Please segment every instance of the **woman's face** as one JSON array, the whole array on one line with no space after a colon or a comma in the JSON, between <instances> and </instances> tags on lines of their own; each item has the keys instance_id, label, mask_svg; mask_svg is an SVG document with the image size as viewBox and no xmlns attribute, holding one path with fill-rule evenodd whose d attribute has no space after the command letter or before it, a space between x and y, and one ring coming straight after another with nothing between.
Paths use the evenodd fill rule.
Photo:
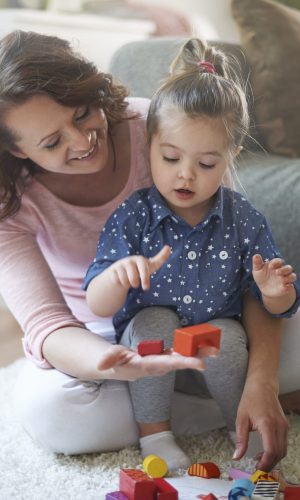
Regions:
<instances>
[{"instance_id":1,"label":"woman's face","mask_svg":"<svg viewBox=\"0 0 300 500\"><path fill-rule=\"evenodd\" d=\"M45 170L51 172L67 174L84 174L95 173L104 169L108 161L108 149L107 136L108 126L106 118L102 110L85 105L76 107L66 107L58 103L46 95L36 95L24 103L14 107L5 115L5 125L17 136L16 148L10 152L17 157L30 159Z\"/></svg>"}]
</instances>

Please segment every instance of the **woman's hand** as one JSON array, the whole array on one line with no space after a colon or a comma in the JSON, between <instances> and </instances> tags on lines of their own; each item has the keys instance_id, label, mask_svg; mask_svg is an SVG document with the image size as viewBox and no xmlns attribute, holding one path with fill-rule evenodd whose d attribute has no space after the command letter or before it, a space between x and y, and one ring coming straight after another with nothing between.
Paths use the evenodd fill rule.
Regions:
<instances>
[{"instance_id":1,"label":"woman's hand","mask_svg":"<svg viewBox=\"0 0 300 500\"><path fill-rule=\"evenodd\" d=\"M118 345L111 345L101 357L98 364L98 368L102 378L132 381L145 377L152 376L161 376L171 371L183 369L195 369L201 371L205 369L205 364L202 358L212 355L216 355L216 349L211 347L204 347L198 351L198 357L186 357L172 351L171 349L165 350L163 354L142 356L136 352L124 346Z\"/></svg>"},{"instance_id":2,"label":"woman's hand","mask_svg":"<svg viewBox=\"0 0 300 500\"><path fill-rule=\"evenodd\" d=\"M246 385L240 403L238 410L236 422L236 449L234 455L234 459L240 459L245 453L247 449L249 436L249 432L254 430L258 431L262 439L262 453L257 454L257 469L265 471L269 471L287 454L287 441L288 425L282 409L280 405L276 391L266 384L256 385L252 387Z\"/></svg>"}]
</instances>

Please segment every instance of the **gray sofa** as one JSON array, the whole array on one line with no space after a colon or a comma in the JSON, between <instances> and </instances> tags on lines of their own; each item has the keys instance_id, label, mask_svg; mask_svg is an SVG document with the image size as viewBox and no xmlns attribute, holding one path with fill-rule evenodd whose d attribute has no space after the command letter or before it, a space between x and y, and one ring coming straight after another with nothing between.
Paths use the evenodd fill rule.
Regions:
<instances>
[{"instance_id":1,"label":"gray sofa","mask_svg":"<svg viewBox=\"0 0 300 500\"><path fill-rule=\"evenodd\" d=\"M294 159L267 154L255 141L248 141L245 152L240 155L237 171L240 185L237 184L237 189L244 190L249 200L266 215L278 246L286 261L294 266L295 270L300 275L300 158ZM110 71L115 77L129 88L131 96L150 97L158 86L161 79L166 76L171 60L184 40L177 38L154 38L146 40L128 43L119 49L113 56L110 66ZM251 70L240 47L236 45L215 43L225 51L235 56L240 62L243 77L245 82L251 77ZM259 143L260 133L259 126L255 122L252 109L254 97L249 86L247 91L252 119L251 134Z\"/></svg>"}]
</instances>

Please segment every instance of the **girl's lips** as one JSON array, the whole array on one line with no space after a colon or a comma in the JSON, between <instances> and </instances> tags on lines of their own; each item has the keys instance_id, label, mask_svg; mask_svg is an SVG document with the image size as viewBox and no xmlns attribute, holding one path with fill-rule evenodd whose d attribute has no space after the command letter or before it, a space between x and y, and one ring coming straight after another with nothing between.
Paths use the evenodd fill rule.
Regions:
<instances>
[{"instance_id":1,"label":"girl's lips","mask_svg":"<svg viewBox=\"0 0 300 500\"><path fill-rule=\"evenodd\" d=\"M182 200L186 200L191 198L195 195L194 194L192 191L185 189L176 189L175 192L177 197Z\"/></svg>"}]
</instances>

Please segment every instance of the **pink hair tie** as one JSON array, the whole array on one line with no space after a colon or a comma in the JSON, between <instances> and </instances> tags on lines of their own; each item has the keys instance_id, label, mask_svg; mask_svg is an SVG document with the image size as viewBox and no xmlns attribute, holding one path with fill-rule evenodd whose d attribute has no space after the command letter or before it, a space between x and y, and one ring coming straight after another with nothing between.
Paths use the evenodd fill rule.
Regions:
<instances>
[{"instance_id":1,"label":"pink hair tie","mask_svg":"<svg viewBox=\"0 0 300 500\"><path fill-rule=\"evenodd\" d=\"M211 63L207 61L203 60L202 61L198 61L197 64L199 67L203 68L204 72L212 73L216 73L215 66Z\"/></svg>"}]
</instances>

